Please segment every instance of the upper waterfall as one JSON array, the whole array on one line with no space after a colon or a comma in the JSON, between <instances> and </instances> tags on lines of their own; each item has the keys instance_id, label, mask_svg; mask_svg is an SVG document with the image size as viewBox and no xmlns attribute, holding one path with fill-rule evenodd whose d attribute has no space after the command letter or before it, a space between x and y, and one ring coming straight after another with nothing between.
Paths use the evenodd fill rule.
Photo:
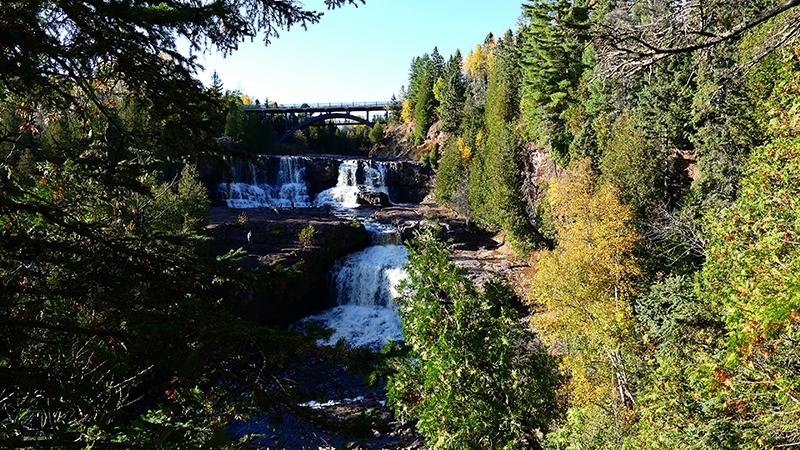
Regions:
<instances>
[{"instance_id":1,"label":"upper waterfall","mask_svg":"<svg viewBox=\"0 0 800 450\"><path fill-rule=\"evenodd\" d=\"M385 195L387 200L391 201L390 193L387 181L388 168L384 163L367 160L345 160L339 166L339 174L336 186L319 193L313 204L320 206L331 206L335 208L356 208L363 204L366 193L381 193Z\"/></svg>"},{"instance_id":2,"label":"upper waterfall","mask_svg":"<svg viewBox=\"0 0 800 450\"><path fill-rule=\"evenodd\" d=\"M238 164L234 171L236 182L218 184L218 195L220 199L226 201L228 207L243 209L261 207L287 208L311 206L305 174L305 165L302 159L292 156L282 156L274 158L263 156L261 162L268 170L260 169L254 164ZM273 163L276 158L277 164Z\"/></svg>"},{"instance_id":3,"label":"upper waterfall","mask_svg":"<svg viewBox=\"0 0 800 450\"><path fill-rule=\"evenodd\" d=\"M331 207L335 209L354 209L362 205L387 206L393 202L393 190L389 185L389 179L394 171L387 163L365 159L352 159L340 161L332 158L320 157L313 158L296 156L262 156L259 165L241 163L231 168L234 175L234 181L220 183L217 187L218 198L226 202L229 207L241 209L263 207L271 207L280 209L314 207ZM311 175L308 169L310 163L315 169ZM330 173L336 174L335 183Z\"/></svg>"}]
</instances>

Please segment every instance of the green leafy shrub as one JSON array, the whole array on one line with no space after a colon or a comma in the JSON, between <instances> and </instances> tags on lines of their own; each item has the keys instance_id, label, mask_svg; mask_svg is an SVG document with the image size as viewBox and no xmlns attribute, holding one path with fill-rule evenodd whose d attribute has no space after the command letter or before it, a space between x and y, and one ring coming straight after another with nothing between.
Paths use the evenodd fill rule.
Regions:
<instances>
[{"instance_id":1,"label":"green leafy shrub","mask_svg":"<svg viewBox=\"0 0 800 450\"><path fill-rule=\"evenodd\" d=\"M376 145L382 144L384 141L385 126L382 122L378 122L371 130L369 134L369 139L371 144Z\"/></svg>"},{"instance_id":2,"label":"green leafy shrub","mask_svg":"<svg viewBox=\"0 0 800 450\"><path fill-rule=\"evenodd\" d=\"M314 226L310 224L301 230L298 236L300 244L303 249L308 249L313 245L316 232Z\"/></svg>"},{"instance_id":3,"label":"green leafy shrub","mask_svg":"<svg viewBox=\"0 0 800 450\"><path fill-rule=\"evenodd\" d=\"M409 250L408 279L402 286L399 302L404 335L410 351L408 356L394 361L395 372L388 384L390 403L397 415L405 420L415 418L419 420L417 427L427 439L430 449L512 449L537 445L537 432L546 433L562 415L562 404L557 393L564 380L557 370L557 363L539 343L534 333L520 321L512 305L514 294L508 286L499 280L490 281L481 292L450 259L443 242L436 240L433 229L419 235Z\"/></svg>"},{"instance_id":4,"label":"green leafy shrub","mask_svg":"<svg viewBox=\"0 0 800 450\"><path fill-rule=\"evenodd\" d=\"M284 228L279 224L275 224L274 223L270 229L270 232L273 237L278 238L286 237L288 234Z\"/></svg>"}]
</instances>

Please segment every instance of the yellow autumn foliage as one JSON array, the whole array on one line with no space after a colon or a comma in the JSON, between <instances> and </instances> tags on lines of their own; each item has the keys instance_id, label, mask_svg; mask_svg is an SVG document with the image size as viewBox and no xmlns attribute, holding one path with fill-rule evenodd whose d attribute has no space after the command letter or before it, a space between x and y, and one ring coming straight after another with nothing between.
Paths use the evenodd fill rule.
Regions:
<instances>
[{"instance_id":1,"label":"yellow autumn foliage","mask_svg":"<svg viewBox=\"0 0 800 450\"><path fill-rule=\"evenodd\" d=\"M407 124L411 123L414 118L415 110L412 106L410 99L406 98L403 102L402 105L401 118L403 122Z\"/></svg>"},{"instance_id":2,"label":"yellow autumn foliage","mask_svg":"<svg viewBox=\"0 0 800 450\"><path fill-rule=\"evenodd\" d=\"M635 281L640 271L632 254L639 244L639 234L631 224L635 214L629 207L620 203L612 186L596 187L589 161L584 159L567 176L552 182L547 197L551 209L553 226L557 234L558 248L542 255L536 265L536 274L532 277L527 295L529 303L540 309L531 322L551 347L563 349L563 365L572 375L571 392L573 401L579 405L621 403L630 407L635 403L628 385L624 358L625 350L635 341L631 338L634 327L630 300L635 293Z\"/></svg>"},{"instance_id":3,"label":"yellow autumn foliage","mask_svg":"<svg viewBox=\"0 0 800 450\"><path fill-rule=\"evenodd\" d=\"M487 75L491 71L492 59L491 57L494 51L495 44L493 42L486 45L476 44L475 48L464 59L462 65L465 72L469 75L476 78Z\"/></svg>"},{"instance_id":4,"label":"yellow autumn foliage","mask_svg":"<svg viewBox=\"0 0 800 450\"><path fill-rule=\"evenodd\" d=\"M472 150L466 143L463 137L459 137L457 143L463 166L466 168L470 166L472 155Z\"/></svg>"}]
</instances>

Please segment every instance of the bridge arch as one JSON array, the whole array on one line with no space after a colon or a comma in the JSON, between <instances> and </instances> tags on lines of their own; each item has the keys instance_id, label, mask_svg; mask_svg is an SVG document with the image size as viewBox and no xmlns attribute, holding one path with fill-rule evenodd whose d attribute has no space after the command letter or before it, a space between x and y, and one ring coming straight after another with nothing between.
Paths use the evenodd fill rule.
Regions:
<instances>
[{"instance_id":1,"label":"bridge arch","mask_svg":"<svg viewBox=\"0 0 800 450\"><path fill-rule=\"evenodd\" d=\"M332 119L344 118L353 120L373 128L374 124L366 119L346 113L328 113L311 117L293 128L284 134L277 142L279 144L283 143L287 139L296 131L307 127L316 122Z\"/></svg>"}]
</instances>

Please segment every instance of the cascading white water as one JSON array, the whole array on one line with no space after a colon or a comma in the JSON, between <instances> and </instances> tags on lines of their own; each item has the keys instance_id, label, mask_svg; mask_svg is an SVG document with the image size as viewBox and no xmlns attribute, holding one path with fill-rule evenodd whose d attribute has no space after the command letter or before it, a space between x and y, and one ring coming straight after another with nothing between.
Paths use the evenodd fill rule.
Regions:
<instances>
[{"instance_id":1,"label":"cascading white water","mask_svg":"<svg viewBox=\"0 0 800 450\"><path fill-rule=\"evenodd\" d=\"M394 227L367 219L361 218L362 222L371 234L373 246L340 259L330 270L331 285L337 306L316 315L303 319L299 324L312 323L336 330L329 343L334 343L343 338L348 345L379 349L390 340L402 340L402 329L396 305L393 300L398 295L397 288L407 274L403 268L407 261L407 249L402 245L398 230ZM357 198L360 184L370 189L388 194L388 188L385 183L388 170L383 163L351 160L340 163L337 186L319 193L314 204L330 206L346 217L356 215L352 209L358 207Z\"/></svg>"},{"instance_id":2,"label":"cascading white water","mask_svg":"<svg viewBox=\"0 0 800 450\"><path fill-rule=\"evenodd\" d=\"M310 206L310 200L305 179L305 167L301 159L293 156L281 156L278 160L278 170L273 181L269 181L270 177L257 170L253 164L249 165L245 173L237 170L237 179L245 180L232 183L221 183L218 187L219 198L226 201L228 207L242 209L261 207L285 208Z\"/></svg>"},{"instance_id":3,"label":"cascading white water","mask_svg":"<svg viewBox=\"0 0 800 450\"><path fill-rule=\"evenodd\" d=\"M357 197L358 191L357 174L359 165L358 161L350 160L340 163L338 173L337 185L319 193L316 197L314 203L319 206L330 206L336 208L358 208Z\"/></svg>"},{"instance_id":4,"label":"cascading white water","mask_svg":"<svg viewBox=\"0 0 800 450\"><path fill-rule=\"evenodd\" d=\"M364 160L348 160L342 162L339 167L337 185L318 194L314 202L316 206L328 206L338 209L353 209L359 206L358 199L359 191L365 187L373 191L382 192L389 196L389 189L386 183L388 168L384 163Z\"/></svg>"},{"instance_id":5,"label":"cascading white water","mask_svg":"<svg viewBox=\"0 0 800 450\"><path fill-rule=\"evenodd\" d=\"M386 181L388 170L386 165L382 163L373 161L366 161L364 167L364 179L365 177L364 185L368 186L376 190L389 194L388 188L386 184Z\"/></svg>"},{"instance_id":6,"label":"cascading white water","mask_svg":"<svg viewBox=\"0 0 800 450\"><path fill-rule=\"evenodd\" d=\"M407 251L401 244L397 228L363 218L359 218L371 234L373 246L340 259L330 271L331 283L337 306L329 310L302 320L301 324L309 321L334 330L333 343L343 337L351 346L365 346L378 349L390 339L402 339L401 327L394 299L397 295L397 287L404 276ZM258 171L255 166L237 167L237 183L222 183L218 188L220 196L232 208L253 208L262 206L280 208L313 206L309 199L303 160L293 156L281 156L277 161L277 172ZM363 160L347 160L340 163L337 185L320 193L312 204L332 207L336 214L345 217L357 217L359 191L365 189L390 194L386 183L388 168L384 163Z\"/></svg>"},{"instance_id":7,"label":"cascading white water","mask_svg":"<svg viewBox=\"0 0 800 450\"><path fill-rule=\"evenodd\" d=\"M397 290L400 283L407 275L403 267L407 261L407 249L399 245L377 245L349 255L339 260L331 270L332 287L338 306L301 320L301 324L312 323L336 330L328 343L335 343L342 338L350 346L368 347L377 350L390 340L402 340L402 329L396 305L393 300L398 294Z\"/></svg>"}]
</instances>

